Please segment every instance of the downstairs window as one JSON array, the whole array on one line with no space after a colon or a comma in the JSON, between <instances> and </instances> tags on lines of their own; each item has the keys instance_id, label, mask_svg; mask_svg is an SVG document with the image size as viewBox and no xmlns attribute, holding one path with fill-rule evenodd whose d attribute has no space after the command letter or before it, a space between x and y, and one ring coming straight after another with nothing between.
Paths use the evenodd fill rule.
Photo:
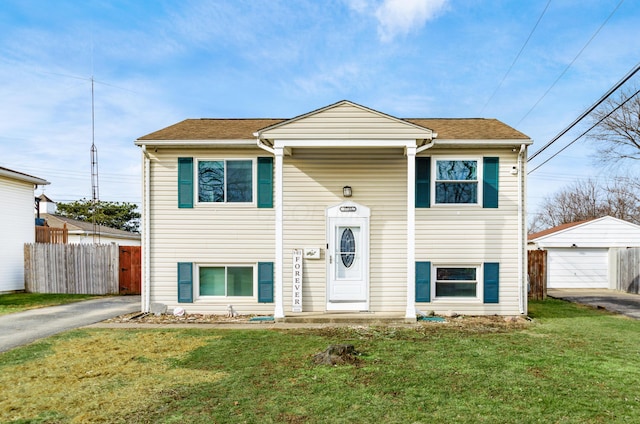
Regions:
<instances>
[{"instance_id":1,"label":"downstairs window","mask_svg":"<svg viewBox=\"0 0 640 424\"><path fill-rule=\"evenodd\" d=\"M436 298L441 297L456 297L477 298L478 274L478 268L474 267L436 267L435 272L436 281L435 286L435 294Z\"/></svg>"},{"instance_id":2,"label":"downstairs window","mask_svg":"<svg viewBox=\"0 0 640 424\"><path fill-rule=\"evenodd\" d=\"M221 266L217 267L199 267L199 296L236 297L250 297L254 295L254 267L248 266Z\"/></svg>"}]
</instances>

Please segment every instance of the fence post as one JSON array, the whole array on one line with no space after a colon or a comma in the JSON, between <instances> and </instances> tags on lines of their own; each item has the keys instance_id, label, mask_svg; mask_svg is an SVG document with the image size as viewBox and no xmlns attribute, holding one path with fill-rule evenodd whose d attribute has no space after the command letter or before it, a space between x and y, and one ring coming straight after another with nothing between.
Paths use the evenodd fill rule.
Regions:
<instances>
[{"instance_id":1,"label":"fence post","mask_svg":"<svg viewBox=\"0 0 640 424\"><path fill-rule=\"evenodd\" d=\"M527 252L529 285L529 299L534 300L544 300L547 296L547 250L531 250Z\"/></svg>"}]
</instances>

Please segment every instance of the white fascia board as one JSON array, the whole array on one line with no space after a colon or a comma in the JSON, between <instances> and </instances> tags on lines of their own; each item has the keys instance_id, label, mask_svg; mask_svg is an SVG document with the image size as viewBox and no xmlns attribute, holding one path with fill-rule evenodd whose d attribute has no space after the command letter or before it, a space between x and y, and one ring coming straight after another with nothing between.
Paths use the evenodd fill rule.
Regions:
<instances>
[{"instance_id":1,"label":"white fascia board","mask_svg":"<svg viewBox=\"0 0 640 424\"><path fill-rule=\"evenodd\" d=\"M196 140L142 140L138 139L133 143L138 146L171 147L256 147L256 139L218 139Z\"/></svg>"},{"instance_id":2,"label":"white fascia board","mask_svg":"<svg viewBox=\"0 0 640 424\"><path fill-rule=\"evenodd\" d=\"M34 184L39 185L47 185L51 183L41 178L25 174L19 172L15 172L5 168L6 169L0 169L0 176L2 176L16 180Z\"/></svg>"},{"instance_id":3,"label":"white fascia board","mask_svg":"<svg viewBox=\"0 0 640 424\"><path fill-rule=\"evenodd\" d=\"M279 148L338 148L361 147L367 147L371 148L380 147L398 147L402 148L411 147L416 147L416 139L276 139L274 142L274 147Z\"/></svg>"},{"instance_id":4,"label":"white fascia board","mask_svg":"<svg viewBox=\"0 0 640 424\"><path fill-rule=\"evenodd\" d=\"M436 139L436 144L440 146L458 146L462 147L483 146L519 146L522 144L529 145L533 144L533 139Z\"/></svg>"},{"instance_id":5,"label":"white fascia board","mask_svg":"<svg viewBox=\"0 0 640 424\"><path fill-rule=\"evenodd\" d=\"M601 220L607 217L603 217L588 221L556 231L550 233L530 240L529 241L537 244L543 247L542 244L546 246L546 241L547 241L560 235L563 235L568 232L572 232L577 229L581 229L581 228L593 223Z\"/></svg>"}]
</instances>

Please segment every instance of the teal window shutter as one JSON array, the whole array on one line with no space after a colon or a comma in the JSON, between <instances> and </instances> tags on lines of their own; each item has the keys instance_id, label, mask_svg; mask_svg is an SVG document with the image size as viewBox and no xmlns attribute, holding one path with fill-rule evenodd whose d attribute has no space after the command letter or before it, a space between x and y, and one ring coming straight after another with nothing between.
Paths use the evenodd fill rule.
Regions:
<instances>
[{"instance_id":1,"label":"teal window shutter","mask_svg":"<svg viewBox=\"0 0 640 424\"><path fill-rule=\"evenodd\" d=\"M274 294L273 296L274 288L274 266L273 262L258 262L258 302L263 303L273 303L274 299Z\"/></svg>"},{"instance_id":2,"label":"teal window shutter","mask_svg":"<svg viewBox=\"0 0 640 424\"><path fill-rule=\"evenodd\" d=\"M416 268L415 301L418 302L430 302L430 298L431 290L430 286L431 268L431 262L416 262Z\"/></svg>"},{"instance_id":3,"label":"teal window shutter","mask_svg":"<svg viewBox=\"0 0 640 424\"><path fill-rule=\"evenodd\" d=\"M415 178L416 176L415 187L416 193L415 206L418 208L430 208L430 191L431 157L416 157Z\"/></svg>"},{"instance_id":4,"label":"teal window shutter","mask_svg":"<svg viewBox=\"0 0 640 424\"><path fill-rule=\"evenodd\" d=\"M484 263L484 303L499 303L499 263Z\"/></svg>"},{"instance_id":5,"label":"teal window shutter","mask_svg":"<svg viewBox=\"0 0 640 424\"><path fill-rule=\"evenodd\" d=\"M257 206L259 208L273 208L273 157L258 157L257 162L258 185L257 192L258 201Z\"/></svg>"},{"instance_id":6,"label":"teal window shutter","mask_svg":"<svg viewBox=\"0 0 640 424\"><path fill-rule=\"evenodd\" d=\"M187 157L180 157L178 160L178 208L193 208L194 191L193 186L193 158Z\"/></svg>"},{"instance_id":7,"label":"teal window shutter","mask_svg":"<svg viewBox=\"0 0 640 424\"><path fill-rule=\"evenodd\" d=\"M193 303L193 267L192 263L188 262L180 262L177 264L178 282L178 303Z\"/></svg>"},{"instance_id":8,"label":"teal window shutter","mask_svg":"<svg viewBox=\"0 0 640 424\"><path fill-rule=\"evenodd\" d=\"M499 170L499 157L484 157L483 162L483 208L498 208L498 192Z\"/></svg>"}]
</instances>

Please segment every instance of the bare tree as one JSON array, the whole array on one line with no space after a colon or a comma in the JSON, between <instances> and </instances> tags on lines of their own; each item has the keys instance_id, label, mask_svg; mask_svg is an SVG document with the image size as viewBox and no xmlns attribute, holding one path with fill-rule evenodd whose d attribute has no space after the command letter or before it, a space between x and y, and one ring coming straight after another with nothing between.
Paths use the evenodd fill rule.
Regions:
<instances>
[{"instance_id":1,"label":"bare tree","mask_svg":"<svg viewBox=\"0 0 640 424\"><path fill-rule=\"evenodd\" d=\"M640 224L640 181L636 178L620 177L607 184L604 193L605 197L604 201L607 206L607 214L611 216L638 224Z\"/></svg>"},{"instance_id":2,"label":"bare tree","mask_svg":"<svg viewBox=\"0 0 640 424\"><path fill-rule=\"evenodd\" d=\"M617 96L608 99L597 109L591 115L591 122L595 127L586 136L595 143L597 150L596 161L604 165L613 165L621 162L640 161L640 95L640 90L636 87L625 90L621 90Z\"/></svg>"},{"instance_id":3,"label":"bare tree","mask_svg":"<svg viewBox=\"0 0 640 424\"><path fill-rule=\"evenodd\" d=\"M532 219L529 226L531 233L536 232L562 224L598 218L605 216L610 216L638 224L640 224L640 185L634 179L626 177L620 177L607 184L603 185L592 179L578 181L546 198Z\"/></svg>"}]
</instances>

